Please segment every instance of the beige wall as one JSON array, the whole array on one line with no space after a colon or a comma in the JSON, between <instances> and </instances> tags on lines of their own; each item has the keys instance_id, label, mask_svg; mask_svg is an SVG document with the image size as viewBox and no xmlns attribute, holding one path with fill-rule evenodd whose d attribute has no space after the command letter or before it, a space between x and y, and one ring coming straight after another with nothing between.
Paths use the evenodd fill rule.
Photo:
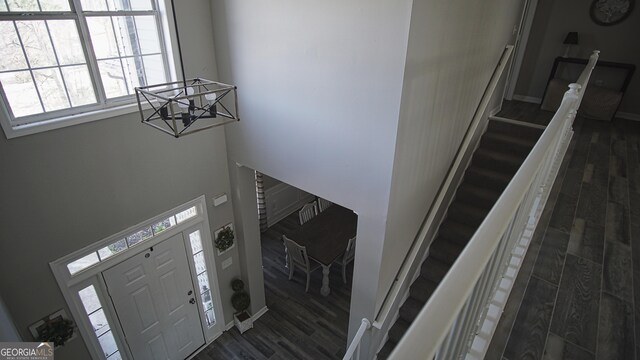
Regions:
<instances>
[{"instance_id":1,"label":"beige wall","mask_svg":"<svg viewBox=\"0 0 640 360\"><path fill-rule=\"evenodd\" d=\"M397 142L396 147L392 186L379 291L386 292L390 286L431 205L443 181L505 46L513 43L512 31L519 21L523 1L499 0L471 2L460 0L456 1L414 1L412 15ZM496 90L497 98L501 97L503 90L502 86ZM377 299L384 298L382 292Z\"/></svg>"},{"instance_id":2,"label":"beige wall","mask_svg":"<svg viewBox=\"0 0 640 360\"><path fill-rule=\"evenodd\" d=\"M213 208L212 197L230 191L224 129L220 128L176 139L141 124L137 113L8 140L0 133L0 163L3 167L0 179L0 290L2 298L21 336L30 341L29 325L66 306L49 266L50 262L79 249L204 194L206 198L211 231L233 221L232 202ZM188 76L216 77L209 2L205 0L193 0L177 9L181 18L181 35L201 40L184 42ZM232 320L230 280L240 274L237 250L226 256L234 256L234 265L223 270L220 265L222 257L215 257L226 321ZM78 338L56 351L56 359L63 360L89 359L84 343Z\"/></svg>"},{"instance_id":3,"label":"beige wall","mask_svg":"<svg viewBox=\"0 0 640 360\"><path fill-rule=\"evenodd\" d=\"M640 10L636 8L624 22L611 26L601 26L592 22L589 15L589 8L592 1L576 0L539 0L522 66L517 83L515 94L538 98L542 96L555 57L562 55L565 49L562 43L568 31L578 31L580 45L570 55L585 58L596 48L601 51L601 60L634 64L640 68L640 46L638 46L638 34L640 34ZM640 116L640 73L638 68L620 107L620 111ZM592 76L592 82L599 80L597 76Z\"/></svg>"}]
</instances>

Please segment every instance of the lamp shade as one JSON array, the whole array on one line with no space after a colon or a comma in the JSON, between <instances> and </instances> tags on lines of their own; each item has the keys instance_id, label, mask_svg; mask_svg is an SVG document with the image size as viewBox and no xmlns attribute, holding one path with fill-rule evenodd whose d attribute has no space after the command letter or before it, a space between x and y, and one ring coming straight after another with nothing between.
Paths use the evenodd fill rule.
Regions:
<instances>
[{"instance_id":1,"label":"lamp shade","mask_svg":"<svg viewBox=\"0 0 640 360\"><path fill-rule=\"evenodd\" d=\"M578 33L576 32L568 32L564 40L563 44L572 45L577 45L578 43Z\"/></svg>"}]
</instances>

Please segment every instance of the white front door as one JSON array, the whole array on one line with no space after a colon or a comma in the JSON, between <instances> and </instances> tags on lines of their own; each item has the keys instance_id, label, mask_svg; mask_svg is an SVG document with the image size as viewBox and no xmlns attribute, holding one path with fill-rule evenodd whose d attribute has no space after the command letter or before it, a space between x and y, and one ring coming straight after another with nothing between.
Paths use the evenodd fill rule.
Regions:
<instances>
[{"instance_id":1,"label":"white front door","mask_svg":"<svg viewBox=\"0 0 640 360\"><path fill-rule=\"evenodd\" d=\"M105 280L128 344L135 360L183 360L205 343L192 280L182 234L178 234L103 272Z\"/></svg>"}]
</instances>

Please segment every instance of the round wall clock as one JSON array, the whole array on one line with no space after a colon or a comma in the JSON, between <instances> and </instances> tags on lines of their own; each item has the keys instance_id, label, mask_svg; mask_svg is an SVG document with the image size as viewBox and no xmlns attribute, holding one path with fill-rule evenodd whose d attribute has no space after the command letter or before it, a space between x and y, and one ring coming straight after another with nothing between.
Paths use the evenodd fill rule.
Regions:
<instances>
[{"instance_id":1,"label":"round wall clock","mask_svg":"<svg viewBox=\"0 0 640 360\"><path fill-rule=\"evenodd\" d=\"M607 26L617 24L626 19L630 14L634 6L634 0L594 0L591 5L590 10L591 19L597 24Z\"/></svg>"}]
</instances>

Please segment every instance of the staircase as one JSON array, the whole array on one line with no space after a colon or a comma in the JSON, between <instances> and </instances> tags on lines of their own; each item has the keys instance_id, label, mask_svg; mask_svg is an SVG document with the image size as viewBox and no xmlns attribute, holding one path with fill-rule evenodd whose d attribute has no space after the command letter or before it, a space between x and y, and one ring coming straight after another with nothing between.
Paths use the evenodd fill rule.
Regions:
<instances>
[{"instance_id":1,"label":"staircase","mask_svg":"<svg viewBox=\"0 0 640 360\"><path fill-rule=\"evenodd\" d=\"M486 133L482 136L480 145L476 151L452 202L433 242L430 247L428 257L421 266L420 275L411 286L409 296L399 310L399 317L389 331L388 340L378 354L377 359L386 359L402 337L448 271L520 166L542 133L541 129L499 121L490 120Z\"/></svg>"}]
</instances>

